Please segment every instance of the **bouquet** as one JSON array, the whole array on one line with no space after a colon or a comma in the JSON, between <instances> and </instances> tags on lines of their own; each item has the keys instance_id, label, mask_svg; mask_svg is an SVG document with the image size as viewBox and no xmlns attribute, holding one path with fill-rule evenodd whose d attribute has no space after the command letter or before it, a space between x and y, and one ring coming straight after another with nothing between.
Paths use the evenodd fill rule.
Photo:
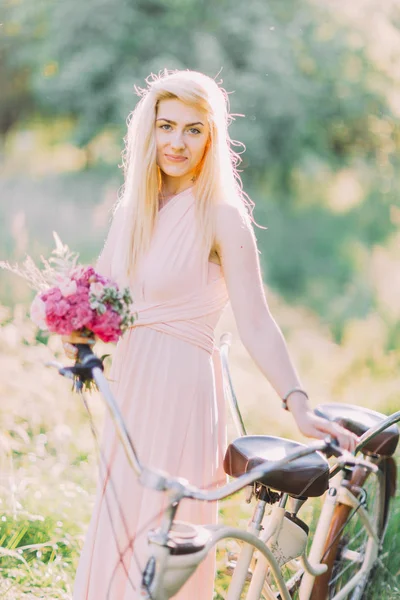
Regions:
<instances>
[{"instance_id":1,"label":"bouquet","mask_svg":"<svg viewBox=\"0 0 400 600\"><path fill-rule=\"evenodd\" d=\"M57 234L53 233L56 245L49 260L41 258L45 269L39 269L28 255L21 267L0 261L0 267L5 268L24 278L32 288L38 292L32 303L30 313L32 320L40 329L70 337L72 342L75 335L76 342L93 341L95 336L105 342L114 342L135 322L131 309L132 299L129 288L119 289L115 282L97 273L92 266L77 265L78 254L70 251L67 245L63 244Z\"/></svg>"}]
</instances>

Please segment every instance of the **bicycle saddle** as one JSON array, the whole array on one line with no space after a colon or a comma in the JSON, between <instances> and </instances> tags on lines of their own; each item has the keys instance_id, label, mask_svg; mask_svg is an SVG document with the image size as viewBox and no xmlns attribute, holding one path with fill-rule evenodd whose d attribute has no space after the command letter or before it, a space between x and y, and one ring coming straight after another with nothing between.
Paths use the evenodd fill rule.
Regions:
<instances>
[{"instance_id":1,"label":"bicycle saddle","mask_svg":"<svg viewBox=\"0 0 400 600\"><path fill-rule=\"evenodd\" d=\"M380 413L366 408L353 405L337 403L321 404L315 409L315 413L339 424L359 436L366 432L370 428L378 424L386 418L386 415ZM368 452L384 456L390 456L394 454L399 440L399 430L396 424L394 424L376 436L364 447L363 452Z\"/></svg>"},{"instance_id":2,"label":"bicycle saddle","mask_svg":"<svg viewBox=\"0 0 400 600\"><path fill-rule=\"evenodd\" d=\"M323 456L314 451L314 453L300 458L281 467L272 470L258 481L262 484L275 490L297 496L315 497L320 496L328 489L329 481L329 464ZM228 447L224 459L224 470L229 476L237 477L250 471L265 461L270 462L278 461L294 451L305 447L304 445L284 438L269 436L254 435L241 437L232 442Z\"/></svg>"}]
</instances>

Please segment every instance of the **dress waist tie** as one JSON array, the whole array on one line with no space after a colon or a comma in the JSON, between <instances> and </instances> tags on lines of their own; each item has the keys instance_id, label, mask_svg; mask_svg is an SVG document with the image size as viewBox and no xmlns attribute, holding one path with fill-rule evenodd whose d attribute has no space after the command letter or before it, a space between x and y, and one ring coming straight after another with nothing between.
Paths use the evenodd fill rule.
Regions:
<instances>
[{"instance_id":1,"label":"dress waist tie","mask_svg":"<svg viewBox=\"0 0 400 600\"><path fill-rule=\"evenodd\" d=\"M227 302L227 291L222 279L217 279L208 284L203 288L195 293L179 297L160 303L140 302L134 303L132 310L135 315L135 321L131 328L148 327L156 331L168 334L201 348L212 354L214 349L214 328L204 320L207 316L222 310Z\"/></svg>"}]
</instances>

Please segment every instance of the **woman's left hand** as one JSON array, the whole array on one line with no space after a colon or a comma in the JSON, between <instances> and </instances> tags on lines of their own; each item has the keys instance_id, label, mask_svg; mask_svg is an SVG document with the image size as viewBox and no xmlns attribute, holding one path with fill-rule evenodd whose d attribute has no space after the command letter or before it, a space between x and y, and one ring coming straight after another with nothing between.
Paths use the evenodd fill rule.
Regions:
<instances>
[{"instance_id":1,"label":"woman's left hand","mask_svg":"<svg viewBox=\"0 0 400 600\"><path fill-rule=\"evenodd\" d=\"M328 435L336 439L339 445L342 449L354 452L359 439L356 435L338 424L321 417L317 416L309 406L305 398L297 396L288 400L288 407L294 418L301 433L307 437L322 439Z\"/></svg>"},{"instance_id":2,"label":"woman's left hand","mask_svg":"<svg viewBox=\"0 0 400 600\"><path fill-rule=\"evenodd\" d=\"M95 342L95 337L88 337L84 336L78 331L74 331L70 334L61 336L63 344L63 348L66 356L72 360L76 359L78 355L78 350L74 344L86 344L93 345Z\"/></svg>"}]
</instances>

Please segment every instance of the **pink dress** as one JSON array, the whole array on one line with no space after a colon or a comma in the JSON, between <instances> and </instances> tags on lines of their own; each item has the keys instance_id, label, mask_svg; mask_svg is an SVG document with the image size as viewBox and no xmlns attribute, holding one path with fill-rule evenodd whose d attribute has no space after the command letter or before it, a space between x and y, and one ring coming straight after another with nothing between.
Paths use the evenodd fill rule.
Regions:
<instances>
[{"instance_id":1,"label":"pink dress","mask_svg":"<svg viewBox=\"0 0 400 600\"><path fill-rule=\"evenodd\" d=\"M202 242L195 218L195 198L191 188L172 198L160 211L151 246L140 266L131 288L138 317L133 328L126 333L117 346L110 375L112 389L142 463L187 479L194 485L204 488L226 483L222 462L225 446L225 418L219 356L214 346L214 330L227 300L227 292L220 266L209 261L209 254ZM159 524L159 515L165 502L164 494L143 488L137 481L116 436L113 423L107 413L101 446L107 462L101 466L95 505L78 566L74 587L74 600L132 600L139 596L141 571L146 563L147 530ZM203 562L175 598L182 600L212 600L214 587L215 553ZM177 518L194 523L217 523L217 504L184 500L178 509ZM113 245L118 233L113 226L97 267L105 275L113 276L112 261Z\"/></svg>"}]
</instances>

